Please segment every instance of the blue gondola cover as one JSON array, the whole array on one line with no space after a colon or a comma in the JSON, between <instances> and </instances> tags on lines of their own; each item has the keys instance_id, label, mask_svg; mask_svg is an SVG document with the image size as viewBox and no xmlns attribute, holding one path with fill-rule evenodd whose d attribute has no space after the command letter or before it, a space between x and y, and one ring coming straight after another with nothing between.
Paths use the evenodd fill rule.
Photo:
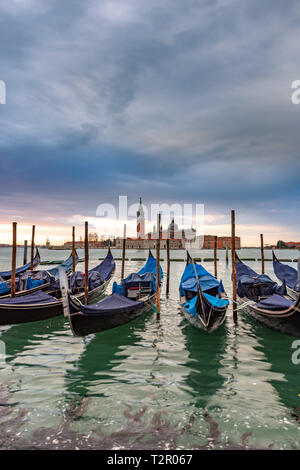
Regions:
<instances>
[{"instance_id":1,"label":"blue gondola cover","mask_svg":"<svg viewBox=\"0 0 300 470\"><path fill-rule=\"evenodd\" d=\"M57 301L58 300L42 291L38 291L38 292L31 294L10 298L0 299L0 305L27 305L36 304L53 303L57 303Z\"/></svg>"},{"instance_id":2,"label":"blue gondola cover","mask_svg":"<svg viewBox=\"0 0 300 470\"><path fill-rule=\"evenodd\" d=\"M276 294L284 295L286 292L286 287L285 283L281 286L280 286L268 276L264 274L259 274L251 268L242 262L240 261L236 263L237 277L237 292L240 297L244 297L256 299L258 297L262 295L269 296Z\"/></svg>"},{"instance_id":3,"label":"blue gondola cover","mask_svg":"<svg viewBox=\"0 0 300 470\"><path fill-rule=\"evenodd\" d=\"M116 294L112 294L101 301L95 304L84 306L81 307L81 312L85 315L99 315L119 313L129 313L141 308L145 305L143 301L137 301L131 300L127 298L122 295Z\"/></svg>"},{"instance_id":4,"label":"blue gondola cover","mask_svg":"<svg viewBox=\"0 0 300 470\"><path fill-rule=\"evenodd\" d=\"M286 264L282 263L276 259L274 259L273 264L274 271L277 277L283 282L285 282L288 287L294 290L298 290L299 292L298 275L298 271L292 267Z\"/></svg>"},{"instance_id":5,"label":"blue gondola cover","mask_svg":"<svg viewBox=\"0 0 300 470\"><path fill-rule=\"evenodd\" d=\"M294 302L280 295L276 294L275 294L270 297L261 301L257 305L258 308L275 311L279 311L287 309L293 306Z\"/></svg>"},{"instance_id":6,"label":"blue gondola cover","mask_svg":"<svg viewBox=\"0 0 300 470\"><path fill-rule=\"evenodd\" d=\"M214 288L218 288L218 290L223 289L223 284L218 281L212 274L205 270L203 266L199 264L195 264L195 266L200 285L203 292L210 290ZM197 283L194 270L193 264L188 264L185 269L181 279L180 286L180 295L183 296L185 295L185 290L196 292L198 291L197 287Z\"/></svg>"}]
</instances>

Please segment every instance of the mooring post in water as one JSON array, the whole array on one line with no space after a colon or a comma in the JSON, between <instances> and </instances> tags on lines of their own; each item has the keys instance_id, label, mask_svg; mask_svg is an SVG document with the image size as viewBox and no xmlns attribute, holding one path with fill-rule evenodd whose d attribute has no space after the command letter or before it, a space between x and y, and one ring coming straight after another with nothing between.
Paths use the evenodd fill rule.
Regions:
<instances>
[{"instance_id":1,"label":"mooring post in water","mask_svg":"<svg viewBox=\"0 0 300 470\"><path fill-rule=\"evenodd\" d=\"M167 272L166 289L166 294L167 296L169 295L169 291L170 273L170 240L168 237L166 241L167 255Z\"/></svg>"},{"instance_id":2,"label":"mooring post in water","mask_svg":"<svg viewBox=\"0 0 300 470\"><path fill-rule=\"evenodd\" d=\"M17 238L17 223L13 221L13 227L12 246L12 260L11 279L11 297L15 297L16 287L16 258Z\"/></svg>"},{"instance_id":3,"label":"mooring post in water","mask_svg":"<svg viewBox=\"0 0 300 470\"><path fill-rule=\"evenodd\" d=\"M75 272L76 268L76 259L75 255L76 251L75 244L75 226L73 226L72 229L72 261L73 259L72 267L72 271Z\"/></svg>"},{"instance_id":4,"label":"mooring post in water","mask_svg":"<svg viewBox=\"0 0 300 470\"><path fill-rule=\"evenodd\" d=\"M262 274L265 274L265 266L264 249L264 239L263 234L260 234L261 246L261 254L262 270Z\"/></svg>"},{"instance_id":5,"label":"mooring post in water","mask_svg":"<svg viewBox=\"0 0 300 470\"><path fill-rule=\"evenodd\" d=\"M214 238L214 274L217 279L217 244L218 238L216 235Z\"/></svg>"},{"instance_id":6,"label":"mooring post in water","mask_svg":"<svg viewBox=\"0 0 300 470\"><path fill-rule=\"evenodd\" d=\"M88 302L89 282L88 276L89 262L89 249L88 230L88 222L85 222L85 229L84 248L85 270L85 303L87 306Z\"/></svg>"},{"instance_id":7,"label":"mooring post in water","mask_svg":"<svg viewBox=\"0 0 300 470\"><path fill-rule=\"evenodd\" d=\"M229 260L229 255L228 244L226 244L226 264L228 264Z\"/></svg>"},{"instance_id":8,"label":"mooring post in water","mask_svg":"<svg viewBox=\"0 0 300 470\"><path fill-rule=\"evenodd\" d=\"M23 265L26 265L27 263L27 254L28 246L28 242L26 239L24 242L24 250L23 261Z\"/></svg>"},{"instance_id":9,"label":"mooring post in water","mask_svg":"<svg viewBox=\"0 0 300 470\"><path fill-rule=\"evenodd\" d=\"M231 238L232 260L232 272L233 294L233 319L235 323L237 320L237 281L236 260L236 254L235 233L235 212L236 211L232 210L231 215L231 225L232 231Z\"/></svg>"},{"instance_id":10,"label":"mooring post in water","mask_svg":"<svg viewBox=\"0 0 300 470\"><path fill-rule=\"evenodd\" d=\"M121 275L121 282L124 278L125 267L125 263L126 245L126 224L124 224L123 235L122 255Z\"/></svg>"},{"instance_id":11,"label":"mooring post in water","mask_svg":"<svg viewBox=\"0 0 300 470\"><path fill-rule=\"evenodd\" d=\"M35 225L33 225L32 228L31 246L31 259L30 270L33 270L34 266L34 254L35 238Z\"/></svg>"},{"instance_id":12,"label":"mooring post in water","mask_svg":"<svg viewBox=\"0 0 300 470\"><path fill-rule=\"evenodd\" d=\"M157 231L158 235L156 245L156 301L157 319L160 319L160 248L161 228L161 215L160 212L157 216Z\"/></svg>"}]
</instances>

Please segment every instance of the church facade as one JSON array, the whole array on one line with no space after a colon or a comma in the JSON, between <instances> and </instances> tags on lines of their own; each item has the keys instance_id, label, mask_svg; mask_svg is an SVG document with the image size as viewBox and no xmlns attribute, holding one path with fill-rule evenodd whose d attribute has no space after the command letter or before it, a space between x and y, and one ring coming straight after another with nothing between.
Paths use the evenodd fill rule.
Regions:
<instances>
[{"instance_id":1,"label":"church facade","mask_svg":"<svg viewBox=\"0 0 300 470\"><path fill-rule=\"evenodd\" d=\"M141 197L137 213L137 238L130 237L126 238L126 249L134 249L139 250L152 249L156 249L156 241L158 237L158 231L155 225L152 232L146 233L144 212ZM189 245L191 241L194 241L198 238L195 229L191 228L187 230L179 229L173 218L171 222L165 230L161 226L161 238L160 245L162 249L165 249L167 244L167 239L170 239L170 250L186 249ZM231 237L218 237L218 241L217 245L218 249L231 248ZM202 249L212 249L214 246L214 236L210 235L204 235ZM122 249L123 243L123 238L116 238L116 248ZM240 238L236 236L236 249L240 249L241 243Z\"/></svg>"}]
</instances>

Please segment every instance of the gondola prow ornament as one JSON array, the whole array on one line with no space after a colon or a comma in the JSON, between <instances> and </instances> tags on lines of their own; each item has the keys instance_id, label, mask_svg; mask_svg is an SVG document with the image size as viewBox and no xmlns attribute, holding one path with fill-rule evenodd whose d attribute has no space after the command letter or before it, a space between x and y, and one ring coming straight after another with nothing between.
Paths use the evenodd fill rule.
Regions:
<instances>
[{"instance_id":1,"label":"gondola prow ornament","mask_svg":"<svg viewBox=\"0 0 300 470\"><path fill-rule=\"evenodd\" d=\"M59 280L62 299L63 309L64 314L65 318L70 316L69 303L68 294L69 296L69 290L68 279L65 270L61 267L58 268L59 272Z\"/></svg>"}]
</instances>

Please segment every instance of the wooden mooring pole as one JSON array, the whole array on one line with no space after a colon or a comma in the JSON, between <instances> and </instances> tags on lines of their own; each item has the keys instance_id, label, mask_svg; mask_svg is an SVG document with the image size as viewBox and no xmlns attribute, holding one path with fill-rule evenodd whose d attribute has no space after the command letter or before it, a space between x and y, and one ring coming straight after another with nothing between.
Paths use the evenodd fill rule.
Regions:
<instances>
[{"instance_id":1,"label":"wooden mooring pole","mask_svg":"<svg viewBox=\"0 0 300 470\"><path fill-rule=\"evenodd\" d=\"M161 229L161 215L160 212L157 216L157 231L158 235L156 245L156 301L157 319L160 319L160 249Z\"/></svg>"},{"instance_id":2,"label":"wooden mooring pole","mask_svg":"<svg viewBox=\"0 0 300 470\"><path fill-rule=\"evenodd\" d=\"M261 246L261 254L262 270L262 274L265 274L265 266L264 249L264 239L263 234L260 234Z\"/></svg>"},{"instance_id":3,"label":"wooden mooring pole","mask_svg":"<svg viewBox=\"0 0 300 470\"><path fill-rule=\"evenodd\" d=\"M89 249L88 230L88 222L85 222L85 231L84 246L84 250L85 270L85 303L87 306L88 302L89 282L88 276L89 264Z\"/></svg>"},{"instance_id":4,"label":"wooden mooring pole","mask_svg":"<svg viewBox=\"0 0 300 470\"><path fill-rule=\"evenodd\" d=\"M35 225L33 225L32 228L31 246L31 259L30 270L33 270L34 266L34 254L35 238Z\"/></svg>"},{"instance_id":5,"label":"wooden mooring pole","mask_svg":"<svg viewBox=\"0 0 300 470\"><path fill-rule=\"evenodd\" d=\"M26 265L27 263L27 256L28 246L28 242L26 239L24 242L24 250L23 261L23 265Z\"/></svg>"},{"instance_id":6,"label":"wooden mooring pole","mask_svg":"<svg viewBox=\"0 0 300 470\"><path fill-rule=\"evenodd\" d=\"M72 271L75 272L76 268L76 262L75 255L76 251L75 244L75 228L73 225L72 230L72 262L73 260L72 267Z\"/></svg>"},{"instance_id":7,"label":"wooden mooring pole","mask_svg":"<svg viewBox=\"0 0 300 470\"><path fill-rule=\"evenodd\" d=\"M218 238L216 235L214 238L214 274L217 279L217 246Z\"/></svg>"},{"instance_id":8,"label":"wooden mooring pole","mask_svg":"<svg viewBox=\"0 0 300 470\"><path fill-rule=\"evenodd\" d=\"M167 255L167 272L166 289L166 294L167 296L169 295L169 291L170 273L170 240L169 237L166 241Z\"/></svg>"},{"instance_id":9,"label":"wooden mooring pole","mask_svg":"<svg viewBox=\"0 0 300 470\"><path fill-rule=\"evenodd\" d=\"M126 224L124 224L123 235L123 239L122 254L122 258L121 275L121 282L124 279L125 265L126 246Z\"/></svg>"},{"instance_id":10,"label":"wooden mooring pole","mask_svg":"<svg viewBox=\"0 0 300 470\"><path fill-rule=\"evenodd\" d=\"M229 253L228 246L226 243L226 264L228 264L229 260Z\"/></svg>"},{"instance_id":11,"label":"wooden mooring pole","mask_svg":"<svg viewBox=\"0 0 300 470\"><path fill-rule=\"evenodd\" d=\"M232 210L231 215L231 232L232 230L231 239L232 261L232 272L233 294L233 319L235 323L237 320L237 282L236 261L236 254L235 233L235 212L236 211Z\"/></svg>"},{"instance_id":12,"label":"wooden mooring pole","mask_svg":"<svg viewBox=\"0 0 300 470\"><path fill-rule=\"evenodd\" d=\"M15 297L16 289L16 258L17 238L17 223L13 221L13 228L12 247L12 258L11 287L11 297Z\"/></svg>"}]
</instances>

